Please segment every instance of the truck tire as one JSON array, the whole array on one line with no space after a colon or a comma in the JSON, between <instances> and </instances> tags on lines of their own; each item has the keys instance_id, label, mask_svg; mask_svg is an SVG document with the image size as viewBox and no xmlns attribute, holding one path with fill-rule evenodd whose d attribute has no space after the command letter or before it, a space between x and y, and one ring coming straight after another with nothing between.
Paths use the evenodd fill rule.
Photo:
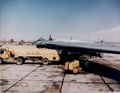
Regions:
<instances>
[{"instance_id":1,"label":"truck tire","mask_svg":"<svg viewBox=\"0 0 120 93\"><path fill-rule=\"evenodd\" d=\"M17 58L16 63L18 65L22 65L25 61L25 59L23 58Z\"/></svg>"},{"instance_id":2,"label":"truck tire","mask_svg":"<svg viewBox=\"0 0 120 93\"><path fill-rule=\"evenodd\" d=\"M0 57L0 64L4 63L3 62L3 58Z\"/></svg>"},{"instance_id":3,"label":"truck tire","mask_svg":"<svg viewBox=\"0 0 120 93\"><path fill-rule=\"evenodd\" d=\"M42 63L45 65L47 65L51 62L46 58L45 57L42 61Z\"/></svg>"},{"instance_id":4,"label":"truck tire","mask_svg":"<svg viewBox=\"0 0 120 93\"><path fill-rule=\"evenodd\" d=\"M76 74L80 71L79 68L80 67L77 67L73 69L73 73Z\"/></svg>"}]
</instances>

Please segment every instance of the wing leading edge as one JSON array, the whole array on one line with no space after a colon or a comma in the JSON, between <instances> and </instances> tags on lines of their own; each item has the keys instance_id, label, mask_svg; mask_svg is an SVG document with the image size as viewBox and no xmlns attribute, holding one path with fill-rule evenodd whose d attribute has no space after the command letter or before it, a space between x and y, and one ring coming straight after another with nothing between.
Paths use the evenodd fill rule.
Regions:
<instances>
[{"instance_id":1,"label":"wing leading edge","mask_svg":"<svg viewBox=\"0 0 120 93\"><path fill-rule=\"evenodd\" d=\"M103 53L107 53L120 54L120 47L114 46L105 45L103 44L104 45L94 43L90 43L76 42L71 42L57 41L45 41L40 43L36 46L39 48L39 47L43 47L55 49L69 49L81 51L86 52L84 51L89 51Z\"/></svg>"}]
</instances>

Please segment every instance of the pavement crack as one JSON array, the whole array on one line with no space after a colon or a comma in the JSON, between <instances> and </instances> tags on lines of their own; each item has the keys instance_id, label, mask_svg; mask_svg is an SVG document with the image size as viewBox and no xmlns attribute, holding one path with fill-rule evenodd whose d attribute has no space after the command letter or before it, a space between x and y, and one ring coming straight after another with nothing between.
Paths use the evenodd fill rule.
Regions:
<instances>
[{"instance_id":1,"label":"pavement crack","mask_svg":"<svg viewBox=\"0 0 120 93\"><path fill-rule=\"evenodd\" d=\"M106 82L101 75L100 77L102 80L106 85L113 93L114 90L109 86L108 82L107 84Z\"/></svg>"},{"instance_id":2,"label":"pavement crack","mask_svg":"<svg viewBox=\"0 0 120 93\"><path fill-rule=\"evenodd\" d=\"M39 66L33 70L22 78L14 84L4 91L4 93L5 93L11 88L21 81L32 73L37 70L40 66Z\"/></svg>"},{"instance_id":3,"label":"pavement crack","mask_svg":"<svg viewBox=\"0 0 120 93\"><path fill-rule=\"evenodd\" d=\"M66 73L65 71L62 79L62 82L60 88L60 93L62 92L62 89L65 77Z\"/></svg>"}]
</instances>

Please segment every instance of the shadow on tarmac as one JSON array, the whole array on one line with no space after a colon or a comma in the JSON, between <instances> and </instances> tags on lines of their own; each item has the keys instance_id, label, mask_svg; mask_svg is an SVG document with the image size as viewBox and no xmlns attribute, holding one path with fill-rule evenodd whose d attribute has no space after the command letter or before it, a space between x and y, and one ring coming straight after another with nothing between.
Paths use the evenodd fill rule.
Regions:
<instances>
[{"instance_id":1,"label":"shadow on tarmac","mask_svg":"<svg viewBox=\"0 0 120 93\"><path fill-rule=\"evenodd\" d=\"M36 64L40 65L38 64L43 65L42 62L28 62L30 61L24 63L21 65L28 64L34 64L32 65ZM63 65L63 63L59 62L53 62L49 63L49 65ZM7 65L16 64L15 62L5 62L1 64L0 65L5 64Z\"/></svg>"},{"instance_id":2,"label":"shadow on tarmac","mask_svg":"<svg viewBox=\"0 0 120 93\"><path fill-rule=\"evenodd\" d=\"M81 66L83 70L84 71L85 71L89 73L93 73L98 75L106 77L117 81L118 84L120 84L120 70L107 66L106 66L103 64L104 65L90 61L83 61L81 62Z\"/></svg>"}]
</instances>

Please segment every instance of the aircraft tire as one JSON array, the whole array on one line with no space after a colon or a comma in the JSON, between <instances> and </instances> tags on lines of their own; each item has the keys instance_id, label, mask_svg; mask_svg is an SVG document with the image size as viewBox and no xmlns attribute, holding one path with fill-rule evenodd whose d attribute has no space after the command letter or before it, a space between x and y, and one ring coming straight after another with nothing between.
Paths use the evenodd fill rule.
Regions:
<instances>
[{"instance_id":1,"label":"aircraft tire","mask_svg":"<svg viewBox=\"0 0 120 93\"><path fill-rule=\"evenodd\" d=\"M88 70L89 66L90 66L88 61L86 61L85 64L85 68L87 68Z\"/></svg>"}]
</instances>

